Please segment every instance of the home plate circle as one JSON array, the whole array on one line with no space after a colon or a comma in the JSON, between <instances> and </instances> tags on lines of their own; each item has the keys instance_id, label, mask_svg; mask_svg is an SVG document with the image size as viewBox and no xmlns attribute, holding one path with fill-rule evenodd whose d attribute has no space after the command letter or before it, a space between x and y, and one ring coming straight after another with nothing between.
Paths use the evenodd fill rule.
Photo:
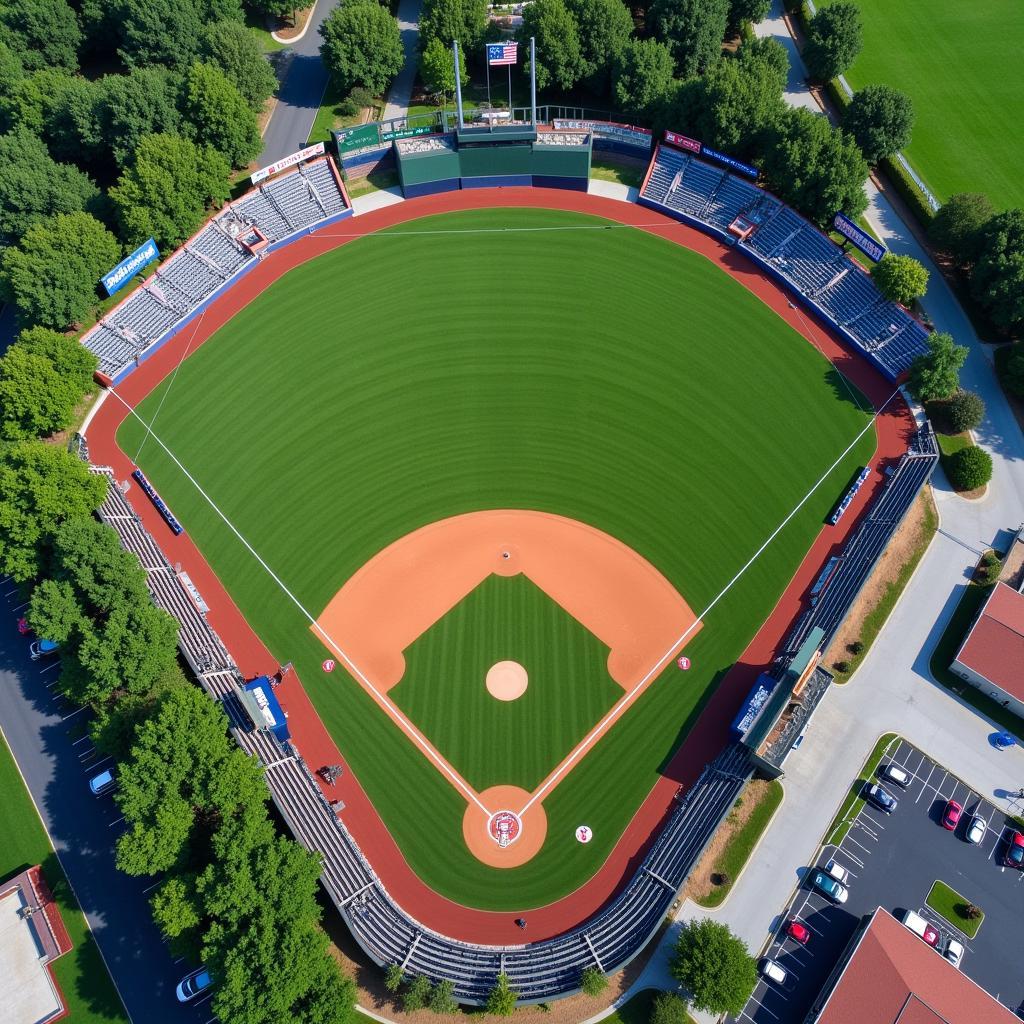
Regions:
<instances>
[{"instance_id":1,"label":"home plate circle","mask_svg":"<svg viewBox=\"0 0 1024 1024\"><path fill-rule=\"evenodd\" d=\"M333 659L327 659L322 662L322 668L324 672L329 673L333 671L335 667L336 663Z\"/></svg>"},{"instance_id":2,"label":"home plate circle","mask_svg":"<svg viewBox=\"0 0 1024 1024\"><path fill-rule=\"evenodd\" d=\"M578 842L585 844L591 841L593 833L589 826L581 825L575 829L575 836Z\"/></svg>"},{"instance_id":3,"label":"home plate circle","mask_svg":"<svg viewBox=\"0 0 1024 1024\"><path fill-rule=\"evenodd\" d=\"M682 670L688 670L691 666L691 662L689 658L685 656L682 656L677 659L677 663L678 667Z\"/></svg>"},{"instance_id":4,"label":"home plate circle","mask_svg":"<svg viewBox=\"0 0 1024 1024\"><path fill-rule=\"evenodd\" d=\"M515 813L508 810L502 810L491 815L487 823L487 829L490 836L503 849L518 839L522 832L522 823L520 817Z\"/></svg>"}]
</instances>

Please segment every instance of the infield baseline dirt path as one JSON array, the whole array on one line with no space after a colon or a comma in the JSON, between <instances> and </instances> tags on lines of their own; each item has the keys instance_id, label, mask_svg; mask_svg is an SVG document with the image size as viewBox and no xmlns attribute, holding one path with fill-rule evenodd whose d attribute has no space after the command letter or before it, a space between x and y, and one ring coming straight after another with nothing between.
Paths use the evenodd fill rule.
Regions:
<instances>
[{"instance_id":1,"label":"infield baseline dirt path","mask_svg":"<svg viewBox=\"0 0 1024 1024\"><path fill-rule=\"evenodd\" d=\"M425 216L461 210L500 207L554 209L589 214L632 225L704 255L758 297L817 348L879 408L892 395L892 385L794 305L783 291L741 254L655 211L597 196L558 190L512 188L463 191L411 200L341 222L270 255L115 389L132 409L175 368L185 352L194 350L285 272L319 255L379 229ZM877 446L871 475L838 527L821 530L779 602L712 695L696 723L599 871L570 895L547 906L530 910L530 940L534 941L562 933L593 914L628 882L672 805L678 786L691 784L727 741L731 718L759 672L770 664L777 644L802 610L802 599L827 557L837 553L884 482L883 469L904 453L915 424L904 402L892 400L876 421ZM523 941L514 912L496 913L461 906L435 893L414 874L351 770L347 771L335 788L324 788L330 798L345 800L345 822L390 893L407 912L430 928L464 941L515 945ZM278 663L257 637L188 535L172 536L155 508L133 488L127 497L172 563L180 561L210 607L209 620L247 676L274 671ZM278 692L287 707L295 743L311 766L344 762L297 678L291 675ZM121 402L106 401L89 427L88 438L93 461L112 466L116 479L127 479L134 467L116 445L116 431L130 411Z\"/></svg>"}]
</instances>

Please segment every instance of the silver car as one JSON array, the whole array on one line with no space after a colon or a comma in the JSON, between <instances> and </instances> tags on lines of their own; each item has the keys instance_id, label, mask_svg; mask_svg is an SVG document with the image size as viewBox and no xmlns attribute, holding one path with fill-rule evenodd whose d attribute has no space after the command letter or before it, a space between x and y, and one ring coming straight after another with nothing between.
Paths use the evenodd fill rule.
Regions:
<instances>
[{"instance_id":1,"label":"silver car","mask_svg":"<svg viewBox=\"0 0 1024 1024\"><path fill-rule=\"evenodd\" d=\"M985 836L987 831L987 823L983 817L975 815L971 819L965 834L966 842L973 844L979 844Z\"/></svg>"}]
</instances>

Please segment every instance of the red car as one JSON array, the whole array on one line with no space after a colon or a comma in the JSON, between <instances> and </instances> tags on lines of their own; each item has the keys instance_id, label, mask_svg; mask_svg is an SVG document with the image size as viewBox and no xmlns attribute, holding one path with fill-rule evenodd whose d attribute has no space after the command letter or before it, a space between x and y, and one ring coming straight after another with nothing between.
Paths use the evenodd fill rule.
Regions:
<instances>
[{"instance_id":1,"label":"red car","mask_svg":"<svg viewBox=\"0 0 1024 1024\"><path fill-rule=\"evenodd\" d=\"M926 943L933 947L937 947L940 937L939 933L935 927L929 923L926 926L925 931L922 937Z\"/></svg>"},{"instance_id":2,"label":"red car","mask_svg":"<svg viewBox=\"0 0 1024 1024\"><path fill-rule=\"evenodd\" d=\"M942 819L942 824L945 829L952 831L956 829L963 810L962 805L952 800L947 803Z\"/></svg>"},{"instance_id":3,"label":"red car","mask_svg":"<svg viewBox=\"0 0 1024 1024\"><path fill-rule=\"evenodd\" d=\"M1007 848L1004 854L1003 861L1004 865L1010 867L1018 869L1024 869L1024 834L1018 831L1014 831L1009 838Z\"/></svg>"},{"instance_id":4,"label":"red car","mask_svg":"<svg viewBox=\"0 0 1024 1024\"><path fill-rule=\"evenodd\" d=\"M31 630L25 617L19 617L17 624L17 628L20 635L24 636L30 633Z\"/></svg>"},{"instance_id":5,"label":"red car","mask_svg":"<svg viewBox=\"0 0 1024 1024\"><path fill-rule=\"evenodd\" d=\"M787 922L785 928L785 934L799 943L803 945L807 944L810 938L810 932L808 928L797 920L793 919Z\"/></svg>"}]
</instances>

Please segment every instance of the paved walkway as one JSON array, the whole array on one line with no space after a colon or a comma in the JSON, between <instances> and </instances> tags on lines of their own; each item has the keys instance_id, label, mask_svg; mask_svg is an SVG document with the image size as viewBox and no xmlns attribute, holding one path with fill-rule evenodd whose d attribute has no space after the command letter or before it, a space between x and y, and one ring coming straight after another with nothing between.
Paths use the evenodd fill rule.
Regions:
<instances>
[{"instance_id":1,"label":"paved walkway","mask_svg":"<svg viewBox=\"0 0 1024 1024\"><path fill-rule=\"evenodd\" d=\"M404 66L392 84L383 116L384 120L404 116L407 112L419 63L418 45L419 41L419 19L422 0L401 0L398 12L398 21L405 58Z\"/></svg>"}]
</instances>

